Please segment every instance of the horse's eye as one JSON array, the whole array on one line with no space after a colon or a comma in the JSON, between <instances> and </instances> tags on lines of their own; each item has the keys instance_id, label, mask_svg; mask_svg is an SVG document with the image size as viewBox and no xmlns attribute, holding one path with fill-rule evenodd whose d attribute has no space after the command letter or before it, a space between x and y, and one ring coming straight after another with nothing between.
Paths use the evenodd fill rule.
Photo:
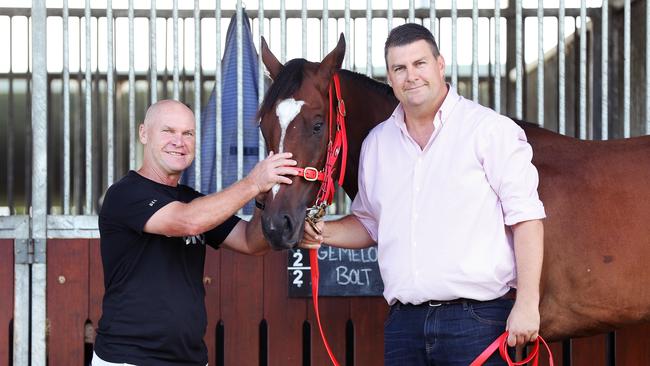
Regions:
<instances>
[{"instance_id":1,"label":"horse's eye","mask_svg":"<svg viewBox=\"0 0 650 366\"><path fill-rule=\"evenodd\" d=\"M321 130L323 125L323 122L318 122L314 125L313 129L313 133L315 134L320 133Z\"/></svg>"}]
</instances>

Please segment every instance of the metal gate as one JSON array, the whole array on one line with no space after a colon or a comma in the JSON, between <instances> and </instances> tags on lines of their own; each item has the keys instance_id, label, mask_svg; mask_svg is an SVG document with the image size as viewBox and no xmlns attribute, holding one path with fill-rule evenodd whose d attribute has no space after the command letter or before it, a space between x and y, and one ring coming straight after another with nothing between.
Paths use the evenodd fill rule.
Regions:
<instances>
[{"instance_id":1,"label":"metal gate","mask_svg":"<svg viewBox=\"0 0 650 366\"><path fill-rule=\"evenodd\" d=\"M9 62L0 63L0 138L5 145L0 167L0 263L0 309L0 365L61 365L84 364L92 350L93 328L99 318L103 285L98 245L97 207L105 188L141 161L141 149L136 143L137 125L149 104L161 98L180 99L193 107L197 124L214 123L221 130L221 61L225 27L232 16L241 19L244 10L251 19L256 46L262 33L282 62L297 56L317 61L334 46L339 32L346 35L348 47L344 67L380 79L385 77L382 46L389 29L406 21L420 22L432 30L447 61L449 80L465 96L513 117L537 122L540 126L588 140L626 137L650 133L650 6L648 1L560 1L551 8L542 1L381 1L295 2L258 2L227 4L217 0L209 8L195 0L190 8L179 8L178 0L167 2L151 0L148 8L136 8L133 1L107 1L106 7L96 8L87 0L84 8L46 7L45 0L34 0L31 8L0 8L0 38ZM207 259L205 279L209 319L207 338L211 365L297 364L327 364L327 358L313 325L313 312L306 300L287 298L285 256L274 253L259 259L212 251ZM387 308L382 298L328 298L320 305L334 350L347 365L376 365L382 363L382 324ZM650 326L642 325L609 334L552 345L562 364L650 364ZM217 96L217 113L214 121L202 121L200 111L213 87ZM217 189L222 187L220 158L217 154ZM340 197L334 213L345 213L346 201ZM241 116L236 120L240 139L246 122ZM200 168L195 170L196 189L201 190ZM262 91L266 82L261 72L257 85ZM243 145L238 143L237 156L243 160ZM246 174L240 162L237 177ZM196 162L202 159L198 142ZM214 143L223 144L219 132Z\"/></svg>"}]
</instances>

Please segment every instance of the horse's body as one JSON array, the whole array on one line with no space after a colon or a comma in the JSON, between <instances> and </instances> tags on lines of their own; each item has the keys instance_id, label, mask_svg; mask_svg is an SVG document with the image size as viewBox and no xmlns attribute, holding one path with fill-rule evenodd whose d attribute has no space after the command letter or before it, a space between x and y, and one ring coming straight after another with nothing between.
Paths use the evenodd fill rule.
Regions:
<instances>
[{"instance_id":1,"label":"horse's body","mask_svg":"<svg viewBox=\"0 0 650 366\"><path fill-rule=\"evenodd\" d=\"M540 174L539 194L546 208L544 264L541 287L541 334L549 341L604 332L627 324L650 320L650 136L610 141L583 141L563 136L524 122L519 122L534 150L533 162ZM317 97L324 99L320 104L326 104L327 92L313 85L328 84L331 74L322 70L328 68L338 71L347 112L346 120L349 149L344 189L351 198L357 193L357 172L362 141L371 129L390 115L398 103L389 87L362 75L339 69L344 49L340 43L320 64L306 63L302 69L303 78L298 89L290 93L314 105ZM277 248L293 247L302 236L305 209L314 199L317 185L310 182L295 181L293 185L280 191L281 199L267 199L263 220L263 228L268 239ZM321 168L324 163L322 151L325 144L318 146L307 145L298 138L292 140L287 132L286 151L293 152L300 164L311 164ZM261 111L263 133L270 148L278 145L269 116L271 101L266 102L266 109ZM283 68L265 47L262 54L274 80ZM270 224L276 222L289 222L281 236L276 230L282 225ZM288 95L274 95L279 99ZM311 117L303 116L308 123Z\"/></svg>"}]
</instances>

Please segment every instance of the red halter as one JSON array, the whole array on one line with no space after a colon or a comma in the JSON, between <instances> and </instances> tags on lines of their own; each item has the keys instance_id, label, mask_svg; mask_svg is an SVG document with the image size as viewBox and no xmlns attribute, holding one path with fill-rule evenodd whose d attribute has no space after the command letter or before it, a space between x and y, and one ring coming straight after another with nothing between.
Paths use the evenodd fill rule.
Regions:
<instances>
[{"instance_id":1,"label":"red halter","mask_svg":"<svg viewBox=\"0 0 650 366\"><path fill-rule=\"evenodd\" d=\"M347 155L347 141L345 123L345 105L340 93L340 82L338 74L334 74L330 87L329 100L329 138L326 162L325 167L319 171L315 167L296 168L298 171L298 176L304 177L307 181L318 181L322 182L316 198L314 208L323 204L328 205L332 202L335 191L333 175L335 165L340 153L342 153L338 184L340 187L343 183L345 174ZM337 107L336 112L334 109L334 97L337 101ZM336 114L336 122L333 121ZM333 138L333 129L335 133Z\"/></svg>"}]
</instances>

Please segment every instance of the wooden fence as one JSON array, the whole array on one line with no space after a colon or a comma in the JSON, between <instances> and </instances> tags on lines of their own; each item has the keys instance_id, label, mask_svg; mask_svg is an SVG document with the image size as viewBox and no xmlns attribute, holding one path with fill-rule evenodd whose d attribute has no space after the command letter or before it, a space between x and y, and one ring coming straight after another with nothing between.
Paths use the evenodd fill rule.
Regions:
<instances>
[{"instance_id":1,"label":"wooden fence","mask_svg":"<svg viewBox=\"0 0 650 366\"><path fill-rule=\"evenodd\" d=\"M206 303L208 314L208 326L205 339L209 352L209 365L278 365L331 365L321 341L310 299L289 298L287 286L286 252L272 252L263 257L250 257L227 251L208 250L204 281L206 289ZM47 264L47 297L48 365L53 366L86 365L92 353L91 341L94 335L86 333L86 323L96 325L101 314L101 301L103 293L103 278L98 239L57 239L48 241ZM346 298L321 298L322 320L331 345L342 365L374 366L383 364L383 324L388 308L383 298ZM587 366L604 365L650 365L650 323L626 328L615 333L615 352L608 352L608 335L601 335L552 344L557 365ZM12 365L11 322L13 311L13 240L0 240L0 364Z\"/></svg>"}]
</instances>

